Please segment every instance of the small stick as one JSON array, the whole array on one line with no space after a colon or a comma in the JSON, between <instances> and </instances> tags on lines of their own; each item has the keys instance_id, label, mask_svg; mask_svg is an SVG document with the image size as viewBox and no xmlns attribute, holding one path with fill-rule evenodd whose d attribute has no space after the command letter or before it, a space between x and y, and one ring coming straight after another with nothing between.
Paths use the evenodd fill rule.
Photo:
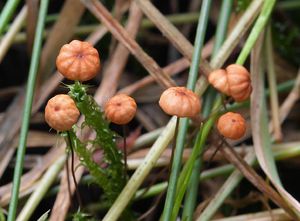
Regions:
<instances>
[{"instance_id":1,"label":"small stick","mask_svg":"<svg viewBox=\"0 0 300 221\"><path fill-rule=\"evenodd\" d=\"M208 167L209 167L213 159L222 146L224 142L224 139L222 139L218 146L216 148L212 155L210 157L208 161Z\"/></svg>"},{"instance_id":2,"label":"small stick","mask_svg":"<svg viewBox=\"0 0 300 221\"><path fill-rule=\"evenodd\" d=\"M81 206L83 205L81 199L78 189L78 185L77 183L75 174L74 169L74 154L73 145L69 131L66 133L68 134L68 138L70 147L71 155L71 170L73 181L75 185L75 190L78 203L80 208L84 208Z\"/></svg>"}]
</instances>

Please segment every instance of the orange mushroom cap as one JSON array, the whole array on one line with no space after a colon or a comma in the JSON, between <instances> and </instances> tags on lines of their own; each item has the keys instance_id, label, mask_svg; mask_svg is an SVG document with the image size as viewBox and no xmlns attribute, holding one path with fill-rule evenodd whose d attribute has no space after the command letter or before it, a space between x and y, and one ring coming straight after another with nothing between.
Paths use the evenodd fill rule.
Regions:
<instances>
[{"instance_id":1,"label":"orange mushroom cap","mask_svg":"<svg viewBox=\"0 0 300 221\"><path fill-rule=\"evenodd\" d=\"M218 130L224 137L235 140L239 139L244 136L244 135L246 131L246 124L245 120L240 114L231 112L227 112L227 113L222 115L218 120L217 125Z\"/></svg>"},{"instance_id":2,"label":"orange mushroom cap","mask_svg":"<svg viewBox=\"0 0 300 221\"><path fill-rule=\"evenodd\" d=\"M216 71L211 72L208 78L209 83L213 85L216 89L225 94L234 98L234 100L240 102L248 99L252 91L252 89L250 75L247 69L240 65L236 64L232 64L227 67L226 70L222 69L214 70Z\"/></svg>"},{"instance_id":3,"label":"orange mushroom cap","mask_svg":"<svg viewBox=\"0 0 300 221\"><path fill-rule=\"evenodd\" d=\"M107 119L116 124L122 125L126 124L131 121L134 117L136 112L137 106L135 100L131 97L125 94L119 94L114 96L106 102L104 110L106 115Z\"/></svg>"},{"instance_id":4,"label":"orange mushroom cap","mask_svg":"<svg viewBox=\"0 0 300 221\"><path fill-rule=\"evenodd\" d=\"M63 45L56 60L56 65L58 70L62 75L68 79L72 80L85 81L89 80L95 77L98 72L100 68L100 60L98 52L90 43L82 41L77 40L73 40L68 44Z\"/></svg>"},{"instance_id":5,"label":"orange mushroom cap","mask_svg":"<svg viewBox=\"0 0 300 221\"><path fill-rule=\"evenodd\" d=\"M160 107L164 110L164 112L170 115L172 115L180 117L195 117L200 111L200 100L198 96L192 91L184 87L170 87L163 92L160 98L159 103Z\"/></svg>"},{"instance_id":6,"label":"orange mushroom cap","mask_svg":"<svg viewBox=\"0 0 300 221\"><path fill-rule=\"evenodd\" d=\"M66 131L71 129L72 127L77 121L79 117L80 113L76 106L75 102L73 100L70 96L64 94L60 94L51 98L48 102L45 108L45 119L49 126L58 131Z\"/></svg>"}]
</instances>

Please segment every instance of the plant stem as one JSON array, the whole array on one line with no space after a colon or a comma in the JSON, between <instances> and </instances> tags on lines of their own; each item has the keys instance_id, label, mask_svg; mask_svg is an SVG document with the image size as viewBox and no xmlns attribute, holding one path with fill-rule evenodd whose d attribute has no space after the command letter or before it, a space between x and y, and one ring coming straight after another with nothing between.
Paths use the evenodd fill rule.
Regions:
<instances>
[{"instance_id":1,"label":"plant stem","mask_svg":"<svg viewBox=\"0 0 300 221\"><path fill-rule=\"evenodd\" d=\"M238 64L244 64L244 63L248 56L255 43L259 36L261 32L265 26L268 20L276 1L277 0L265 0L264 3L262 10L249 36L248 37L246 42L236 62Z\"/></svg>"},{"instance_id":2,"label":"plant stem","mask_svg":"<svg viewBox=\"0 0 300 221\"><path fill-rule=\"evenodd\" d=\"M71 204L71 208L73 206L72 199L72 194L70 180L69 165L69 159L68 161L69 157L69 154L67 154L65 166L66 168L66 176L67 180L68 190L69 197L71 199L69 199Z\"/></svg>"},{"instance_id":3,"label":"plant stem","mask_svg":"<svg viewBox=\"0 0 300 221\"><path fill-rule=\"evenodd\" d=\"M180 170L181 164L182 153L184 148L185 138L189 123L189 118L183 118L180 124L179 128L178 137L176 143L176 148L174 152L174 160L173 160L169 183L162 218L163 221L169 221L171 217L172 211L174 204L175 197L177 185L177 181ZM206 29L211 5L211 1L207 0L203 0L201 10L199 18L196 36L195 40L195 44L191 66L189 73L189 76L187 84L187 88L194 90L195 86L198 76L198 71L204 39L205 37Z\"/></svg>"},{"instance_id":4,"label":"plant stem","mask_svg":"<svg viewBox=\"0 0 300 221\"><path fill-rule=\"evenodd\" d=\"M123 139L123 151L124 167L124 178L127 182L127 154L126 139L126 126L124 125L122 125Z\"/></svg>"},{"instance_id":5,"label":"plant stem","mask_svg":"<svg viewBox=\"0 0 300 221\"><path fill-rule=\"evenodd\" d=\"M16 9L20 1L21 0L8 0L5 5L1 12L0 17L0 36L1 36L9 21Z\"/></svg>"},{"instance_id":6,"label":"plant stem","mask_svg":"<svg viewBox=\"0 0 300 221\"><path fill-rule=\"evenodd\" d=\"M74 168L74 151L73 142L71 138L70 132L68 130L67 132L68 141L69 145L71 154L71 172L73 181L75 186L75 190L78 203L80 208L83 208L83 206L82 202L78 188L78 182L77 184Z\"/></svg>"},{"instance_id":7,"label":"plant stem","mask_svg":"<svg viewBox=\"0 0 300 221\"><path fill-rule=\"evenodd\" d=\"M15 219L18 200L20 182L20 178L22 174L24 158L28 131L32 105L36 80L36 77L39 64L39 60L41 51L42 39L42 33L44 29L44 24L48 6L49 0L45 0L41 2L38 19L37 27L35 35L35 39L33 48L33 52L30 66L29 75L27 85L23 115L23 122L21 128L20 138L18 148L14 173L13 182L12 195L9 207L8 221L14 221Z\"/></svg>"}]
</instances>

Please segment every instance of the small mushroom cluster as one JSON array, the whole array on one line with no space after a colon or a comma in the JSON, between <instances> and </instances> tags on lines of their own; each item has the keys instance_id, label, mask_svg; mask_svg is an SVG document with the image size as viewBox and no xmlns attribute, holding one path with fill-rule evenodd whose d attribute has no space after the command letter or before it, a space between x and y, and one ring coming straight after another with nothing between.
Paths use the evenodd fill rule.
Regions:
<instances>
[{"instance_id":1,"label":"small mushroom cluster","mask_svg":"<svg viewBox=\"0 0 300 221\"><path fill-rule=\"evenodd\" d=\"M56 60L56 65L59 72L66 78L70 80L83 82L94 78L100 69L100 60L98 52L90 43L78 40L74 40L62 47ZM63 94L59 94L50 99L47 104L45 110L45 119L49 126L58 131L65 131L70 130L77 121L80 114L73 99L69 95ZM105 114L108 120L114 123L122 125L127 123L132 120L135 115L137 106L133 98L124 94L120 94L111 98L105 105Z\"/></svg>"},{"instance_id":2,"label":"small mushroom cluster","mask_svg":"<svg viewBox=\"0 0 300 221\"><path fill-rule=\"evenodd\" d=\"M211 85L221 92L227 95L232 97L235 101L239 102L247 100L250 96L252 89L250 75L247 69L241 65L237 64L232 64L223 69L219 69L214 71L209 75L208 80ZM228 112L220 117L217 123L217 128L221 135L227 138L235 140L239 139L245 135L246 129L246 123L244 118L238 113Z\"/></svg>"},{"instance_id":3,"label":"small mushroom cluster","mask_svg":"<svg viewBox=\"0 0 300 221\"><path fill-rule=\"evenodd\" d=\"M74 40L68 44L64 45L61 49L56 61L57 68L60 73L69 80L80 81L86 81L92 79L99 72L100 66L100 60L98 52L90 43ZM223 69L219 69L212 72L209 76L208 80L216 89L225 94L234 98L234 100L239 102L248 99L252 90L249 72L242 66L237 64L233 64ZM161 96L159 102L160 106L167 114L177 116L178 118L185 117L193 118L199 114L201 107L201 103L199 97L192 91L184 87L171 87L164 91ZM63 131L70 130L72 126L76 123L80 114L73 99L67 95L61 94L50 99L47 104L45 110L45 117L46 121L50 126L58 131ZM137 106L133 98L124 94L117 94L106 102L104 110L105 114L108 120L116 124L123 125L131 121L135 115ZM246 128L245 120L242 116L236 113L228 112L219 118L217 125L219 132L225 137L232 139L238 139L244 135Z\"/></svg>"},{"instance_id":4,"label":"small mushroom cluster","mask_svg":"<svg viewBox=\"0 0 300 221\"><path fill-rule=\"evenodd\" d=\"M224 69L220 69L216 70L211 73L210 74L208 78L209 83L213 85L216 89L225 94L232 97L235 101L239 102L244 101L248 99L252 91L252 89L250 75L247 69L240 65L236 64L232 64Z\"/></svg>"}]
</instances>

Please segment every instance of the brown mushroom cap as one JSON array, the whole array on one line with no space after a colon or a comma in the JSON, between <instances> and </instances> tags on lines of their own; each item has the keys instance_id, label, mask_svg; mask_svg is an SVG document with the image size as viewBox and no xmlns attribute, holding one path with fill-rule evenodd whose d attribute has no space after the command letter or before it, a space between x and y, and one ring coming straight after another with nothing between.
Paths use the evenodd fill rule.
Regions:
<instances>
[{"instance_id":1,"label":"brown mushroom cap","mask_svg":"<svg viewBox=\"0 0 300 221\"><path fill-rule=\"evenodd\" d=\"M214 70L216 71L211 72L208 78L209 83L213 85L216 89L225 94L228 96L233 96L234 100L240 102L248 99L252 91L251 81L249 71L248 73L247 69L240 65L236 64L232 64L227 67L226 70L222 69Z\"/></svg>"},{"instance_id":2,"label":"brown mushroom cap","mask_svg":"<svg viewBox=\"0 0 300 221\"><path fill-rule=\"evenodd\" d=\"M250 74L246 68L240 65L236 64L230 64L226 69L228 80L230 93L234 100L240 102L248 99L252 91L251 81L250 76Z\"/></svg>"},{"instance_id":3,"label":"brown mushroom cap","mask_svg":"<svg viewBox=\"0 0 300 221\"><path fill-rule=\"evenodd\" d=\"M227 113L222 115L218 120L217 125L218 130L224 137L235 140L239 139L244 136L244 135L246 131L246 124L245 120L240 114L231 112L227 112Z\"/></svg>"},{"instance_id":4,"label":"brown mushroom cap","mask_svg":"<svg viewBox=\"0 0 300 221\"><path fill-rule=\"evenodd\" d=\"M104 110L106 115L107 119L116 124L122 125L126 124L131 121L134 117L136 112L137 106L135 100L131 97L125 94L118 94L113 97L106 102Z\"/></svg>"},{"instance_id":5,"label":"brown mushroom cap","mask_svg":"<svg viewBox=\"0 0 300 221\"><path fill-rule=\"evenodd\" d=\"M163 92L160 98L159 103L160 106L164 111L166 113L173 116L184 117L194 117L199 114L200 110L200 100L198 96L192 91L184 87L170 87Z\"/></svg>"},{"instance_id":6,"label":"brown mushroom cap","mask_svg":"<svg viewBox=\"0 0 300 221\"><path fill-rule=\"evenodd\" d=\"M85 81L89 80L95 77L98 72L100 68L100 60L98 52L90 43L82 41L77 40L73 40L68 44L66 44L62 47L56 60L56 65L58 70L62 75L68 79L72 80Z\"/></svg>"},{"instance_id":7,"label":"brown mushroom cap","mask_svg":"<svg viewBox=\"0 0 300 221\"><path fill-rule=\"evenodd\" d=\"M230 96L229 86L228 82L227 73L224 69L219 69L215 70L209 74L208 79L209 83L213 85L216 89L225 94L228 96Z\"/></svg>"},{"instance_id":8,"label":"brown mushroom cap","mask_svg":"<svg viewBox=\"0 0 300 221\"><path fill-rule=\"evenodd\" d=\"M71 129L73 125L77 122L80 113L75 104L75 103L71 97L67 95L63 94L59 94L50 99L47 104L45 108L45 119L49 126L58 131L66 131Z\"/></svg>"}]
</instances>

